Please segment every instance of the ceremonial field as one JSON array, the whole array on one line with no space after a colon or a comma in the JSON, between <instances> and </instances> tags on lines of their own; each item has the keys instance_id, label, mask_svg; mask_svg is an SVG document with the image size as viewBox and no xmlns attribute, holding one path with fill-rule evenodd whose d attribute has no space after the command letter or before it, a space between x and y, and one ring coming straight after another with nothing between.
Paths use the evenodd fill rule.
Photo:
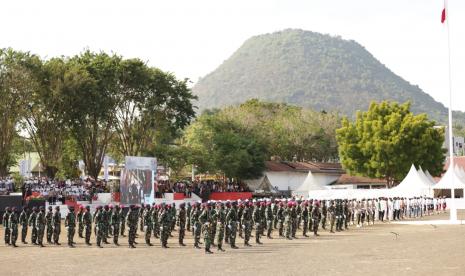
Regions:
<instances>
[{"instance_id":1,"label":"ceremonial field","mask_svg":"<svg viewBox=\"0 0 465 276\"><path fill-rule=\"evenodd\" d=\"M190 231L187 235L187 247L182 248L178 246L176 237L169 240L171 248L165 250L161 249L158 240L155 247L147 247L140 237L138 248L130 250L127 246L127 238L121 238L122 247L110 245L102 249L85 246L82 239L76 238L77 248L72 249L64 245L57 247L52 245L42 248L19 244L19 248L5 247L3 243L3 229L0 230L2 241L0 247L0 259L1 275L56 275L60 274L89 275L313 275L464 275L465 267L465 225L452 226L444 225L403 225L383 223L374 226L359 228L352 227L349 231L333 234L323 231L320 237L301 238L290 241L276 238L272 240L263 239L264 244L246 248L242 248L242 239L237 239L240 249L234 250L225 245L226 251L209 255L204 254L204 249L194 249ZM448 218L447 213L425 218L430 219ZM66 234L62 233L61 242L65 244ZM465 217L463 213L459 213L460 220Z\"/></svg>"}]
</instances>

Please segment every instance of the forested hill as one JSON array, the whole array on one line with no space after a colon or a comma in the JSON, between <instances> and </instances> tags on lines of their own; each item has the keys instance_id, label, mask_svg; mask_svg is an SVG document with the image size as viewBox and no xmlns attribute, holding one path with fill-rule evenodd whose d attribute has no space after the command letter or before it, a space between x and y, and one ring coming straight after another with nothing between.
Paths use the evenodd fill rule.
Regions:
<instances>
[{"instance_id":1,"label":"forested hill","mask_svg":"<svg viewBox=\"0 0 465 276\"><path fill-rule=\"evenodd\" d=\"M447 109L415 85L411 84L390 70L373 56L362 46L354 41L308 31L291 29L273 33L256 36L249 39L228 59L214 71L198 81L193 90L199 98L198 106L200 110L241 103L251 98L277 102L284 102L318 110L336 111L352 117L356 110L366 110L371 101L392 100L403 102L410 100L412 104L412 111L416 113L424 112L437 121L445 122L447 118ZM458 113L462 118L464 113Z\"/></svg>"}]
</instances>

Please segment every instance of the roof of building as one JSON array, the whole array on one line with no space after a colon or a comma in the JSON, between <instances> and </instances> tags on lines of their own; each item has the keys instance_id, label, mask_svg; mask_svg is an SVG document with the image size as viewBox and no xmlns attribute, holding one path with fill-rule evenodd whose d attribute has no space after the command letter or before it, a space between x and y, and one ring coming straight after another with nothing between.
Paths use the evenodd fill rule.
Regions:
<instances>
[{"instance_id":1,"label":"roof of building","mask_svg":"<svg viewBox=\"0 0 465 276\"><path fill-rule=\"evenodd\" d=\"M276 171L299 172L307 172L311 171L313 173L322 173L337 174L341 174L345 173L340 163L333 163L311 162L296 162L274 161L266 161L265 165L267 171Z\"/></svg>"},{"instance_id":2,"label":"roof of building","mask_svg":"<svg viewBox=\"0 0 465 276\"><path fill-rule=\"evenodd\" d=\"M465 171L465 156L455 156L454 159L454 165L460 167L462 167ZM444 167L444 171L448 171L447 170L449 166L449 157L447 157Z\"/></svg>"},{"instance_id":3,"label":"roof of building","mask_svg":"<svg viewBox=\"0 0 465 276\"><path fill-rule=\"evenodd\" d=\"M366 177L360 176L354 176L347 174L342 174L337 181L332 184L335 185L339 185L358 184L386 184L386 180Z\"/></svg>"}]
</instances>

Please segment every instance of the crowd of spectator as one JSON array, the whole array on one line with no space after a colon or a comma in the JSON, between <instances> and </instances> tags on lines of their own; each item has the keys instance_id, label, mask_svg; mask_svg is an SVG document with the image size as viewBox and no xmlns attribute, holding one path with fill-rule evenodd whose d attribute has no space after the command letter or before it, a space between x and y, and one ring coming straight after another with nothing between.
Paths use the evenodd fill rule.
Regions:
<instances>
[{"instance_id":1,"label":"crowd of spectator","mask_svg":"<svg viewBox=\"0 0 465 276\"><path fill-rule=\"evenodd\" d=\"M248 192L249 190L246 184L240 182L215 180L210 180L178 181L160 180L155 185L155 196L158 198L163 198L165 193L183 193L187 197L191 197L192 193L194 193L202 197L211 193L216 192Z\"/></svg>"},{"instance_id":2,"label":"crowd of spectator","mask_svg":"<svg viewBox=\"0 0 465 276\"><path fill-rule=\"evenodd\" d=\"M0 195L7 195L14 191L15 187L14 179L10 177L6 177L4 178L0 178Z\"/></svg>"},{"instance_id":3,"label":"crowd of spectator","mask_svg":"<svg viewBox=\"0 0 465 276\"><path fill-rule=\"evenodd\" d=\"M106 182L102 181L95 181L91 179L84 179L68 180L64 181L49 179L45 177L40 178L36 177L25 180L21 188L24 200L31 196L39 196L45 199L51 204L55 204L59 202L63 203L67 200L84 201L91 201L93 197L96 193L108 192L108 188Z\"/></svg>"}]
</instances>

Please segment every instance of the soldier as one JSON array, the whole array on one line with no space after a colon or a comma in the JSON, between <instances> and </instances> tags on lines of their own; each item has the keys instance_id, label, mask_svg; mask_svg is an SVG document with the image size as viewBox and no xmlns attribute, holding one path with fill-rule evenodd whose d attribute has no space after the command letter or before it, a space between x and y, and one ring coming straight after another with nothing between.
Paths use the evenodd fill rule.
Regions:
<instances>
[{"instance_id":1,"label":"soldier","mask_svg":"<svg viewBox=\"0 0 465 276\"><path fill-rule=\"evenodd\" d=\"M171 224L170 223L170 217L169 219L170 214L169 205L165 205L163 202L161 212L159 215L160 234L160 238L162 246L162 248L168 248L167 244L169 236Z\"/></svg>"},{"instance_id":2,"label":"soldier","mask_svg":"<svg viewBox=\"0 0 465 276\"><path fill-rule=\"evenodd\" d=\"M179 231L179 245L184 246L186 245L183 242L185 234L186 220L186 215L185 203L181 203L177 215L177 223Z\"/></svg>"},{"instance_id":3,"label":"soldier","mask_svg":"<svg viewBox=\"0 0 465 276\"><path fill-rule=\"evenodd\" d=\"M302 210L301 217L303 221L303 235L304 237L308 237L307 233L308 229L308 222L309 216L308 207L308 203L306 200L303 204L302 202L303 207L301 208Z\"/></svg>"},{"instance_id":4,"label":"soldier","mask_svg":"<svg viewBox=\"0 0 465 276\"><path fill-rule=\"evenodd\" d=\"M158 223L158 219L160 208L160 206L153 203L152 212L152 219L154 236L157 239L159 239L160 227Z\"/></svg>"},{"instance_id":5,"label":"soldier","mask_svg":"<svg viewBox=\"0 0 465 276\"><path fill-rule=\"evenodd\" d=\"M214 253L210 250L211 242L211 223L210 212L209 208L210 208L208 203L204 203L203 207L203 211L199 217L199 221L202 226L202 230L204 238L205 248L205 252L206 254L210 254Z\"/></svg>"},{"instance_id":6,"label":"soldier","mask_svg":"<svg viewBox=\"0 0 465 276\"><path fill-rule=\"evenodd\" d=\"M118 246L119 246L118 240L119 238L120 229L121 219L121 213L122 211L119 205L116 205L111 215L110 222L111 220L111 226L113 238L113 243Z\"/></svg>"},{"instance_id":7,"label":"soldier","mask_svg":"<svg viewBox=\"0 0 465 276\"><path fill-rule=\"evenodd\" d=\"M148 203L145 208L143 218L145 238L145 241L148 246L153 246L153 245L150 241L150 240L152 233L152 228L153 224L151 218L152 220L152 212L151 207Z\"/></svg>"},{"instance_id":8,"label":"soldier","mask_svg":"<svg viewBox=\"0 0 465 276\"><path fill-rule=\"evenodd\" d=\"M39 212L36 217L36 221L35 223L37 231L37 242L40 247L44 247L43 243L43 239L45 230L46 223L45 214L45 209L42 205L39 210Z\"/></svg>"},{"instance_id":9,"label":"soldier","mask_svg":"<svg viewBox=\"0 0 465 276\"><path fill-rule=\"evenodd\" d=\"M216 213L216 209L213 201L212 203L209 203L210 208L210 215L211 219L210 224L211 222L210 230L211 228L211 244L214 248L216 245L215 245L216 227L217 222Z\"/></svg>"},{"instance_id":10,"label":"soldier","mask_svg":"<svg viewBox=\"0 0 465 276\"><path fill-rule=\"evenodd\" d=\"M255 228L255 240L256 244L262 244L260 241L260 236L262 231L261 228L261 219L260 202L256 202L256 204L252 214L252 216Z\"/></svg>"},{"instance_id":11,"label":"soldier","mask_svg":"<svg viewBox=\"0 0 465 276\"><path fill-rule=\"evenodd\" d=\"M226 214L224 209L224 205L221 201L218 204L217 202L216 219L217 223L216 221L217 245L217 250L220 251L225 251L222 247L225 231L225 226Z\"/></svg>"},{"instance_id":12,"label":"soldier","mask_svg":"<svg viewBox=\"0 0 465 276\"><path fill-rule=\"evenodd\" d=\"M105 236L104 227L105 227L104 216L102 208L102 206L98 206L95 213L94 214L95 227L96 239L97 246L102 249L102 245L101 244L104 240L104 234Z\"/></svg>"},{"instance_id":13,"label":"soldier","mask_svg":"<svg viewBox=\"0 0 465 276\"><path fill-rule=\"evenodd\" d=\"M278 219L277 225L279 236L280 237L284 237L284 219L285 221L284 212L284 203L280 201L279 206L277 210L276 217L277 221Z\"/></svg>"},{"instance_id":14,"label":"soldier","mask_svg":"<svg viewBox=\"0 0 465 276\"><path fill-rule=\"evenodd\" d=\"M320 215L319 202L315 200L314 205L312 212L313 226L313 230L314 236L319 236L318 231Z\"/></svg>"},{"instance_id":15,"label":"soldier","mask_svg":"<svg viewBox=\"0 0 465 276\"><path fill-rule=\"evenodd\" d=\"M32 228L31 233L31 243L35 245L37 245L37 236L36 219L38 211L37 207L34 207L33 206L31 215L29 217L28 223L31 228Z\"/></svg>"},{"instance_id":16,"label":"soldier","mask_svg":"<svg viewBox=\"0 0 465 276\"><path fill-rule=\"evenodd\" d=\"M331 200L330 203L330 205L327 211L328 216L329 214L330 224L330 233L335 233L333 229L334 229L334 226L336 218L336 208L333 200Z\"/></svg>"},{"instance_id":17,"label":"soldier","mask_svg":"<svg viewBox=\"0 0 465 276\"><path fill-rule=\"evenodd\" d=\"M103 211L102 210L103 231L103 236L102 240L104 244L109 244L108 240L109 236L110 215L110 210L109 205L105 205Z\"/></svg>"},{"instance_id":18,"label":"soldier","mask_svg":"<svg viewBox=\"0 0 465 276\"><path fill-rule=\"evenodd\" d=\"M140 229L140 231L144 231L143 227L144 225L143 221L144 205L142 204L138 211L139 211L138 214Z\"/></svg>"},{"instance_id":19,"label":"soldier","mask_svg":"<svg viewBox=\"0 0 465 276\"><path fill-rule=\"evenodd\" d=\"M239 207L237 212L238 220L239 221L241 221L244 209L244 204L241 202L240 201L238 205ZM238 227L238 234L240 238L243 238L243 229L242 227Z\"/></svg>"},{"instance_id":20,"label":"soldier","mask_svg":"<svg viewBox=\"0 0 465 276\"><path fill-rule=\"evenodd\" d=\"M296 202L292 202L292 207L290 212L291 216L291 228L292 238L296 238L296 234L298 221L297 212L297 207L296 209L297 204Z\"/></svg>"},{"instance_id":21,"label":"soldier","mask_svg":"<svg viewBox=\"0 0 465 276\"><path fill-rule=\"evenodd\" d=\"M113 236L113 230L114 232L113 226L111 220L115 211L114 207L111 203L109 206L108 216L107 235L108 239L111 236Z\"/></svg>"},{"instance_id":22,"label":"soldier","mask_svg":"<svg viewBox=\"0 0 465 276\"><path fill-rule=\"evenodd\" d=\"M295 228L300 229L300 226L302 218L301 216L302 210L301 201L299 200L297 200L296 205L297 203L296 207L297 219L296 223L297 227Z\"/></svg>"},{"instance_id":23,"label":"soldier","mask_svg":"<svg viewBox=\"0 0 465 276\"><path fill-rule=\"evenodd\" d=\"M11 245L10 239L11 241L10 233L9 220L10 214L11 216L11 211L9 207L7 207L5 208L5 212L3 215L3 219L4 235L4 239L5 245Z\"/></svg>"},{"instance_id":24,"label":"soldier","mask_svg":"<svg viewBox=\"0 0 465 276\"><path fill-rule=\"evenodd\" d=\"M191 222L193 226L194 246L195 248L200 249L199 243L200 245L201 225L199 219L200 213L201 215L200 208L200 203L196 203L192 210L191 218Z\"/></svg>"},{"instance_id":25,"label":"soldier","mask_svg":"<svg viewBox=\"0 0 465 276\"><path fill-rule=\"evenodd\" d=\"M48 209L47 213L45 217L46 221L47 235L47 243L50 244L52 243L53 227L52 219L53 217L53 210L52 206L49 206Z\"/></svg>"},{"instance_id":26,"label":"soldier","mask_svg":"<svg viewBox=\"0 0 465 276\"><path fill-rule=\"evenodd\" d=\"M61 215L60 208L61 207L57 206L55 207L55 211L52 218L53 232L53 243L56 245L61 245L59 242L59 236L61 232Z\"/></svg>"},{"instance_id":27,"label":"soldier","mask_svg":"<svg viewBox=\"0 0 465 276\"><path fill-rule=\"evenodd\" d=\"M231 234L230 233L230 228L226 226L228 225L226 223L225 232L225 243L229 243L229 238ZM225 212L226 216L228 214L230 209L231 209L231 206L229 200L227 200L225 205L226 207Z\"/></svg>"},{"instance_id":28,"label":"soldier","mask_svg":"<svg viewBox=\"0 0 465 276\"><path fill-rule=\"evenodd\" d=\"M189 203L188 201L186 210L187 226L186 224L187 231L191 231L191 217L192 207L190 201Z\"/></svg>"},{"instance_id":29,"label":"soldier","mask_svg":"<svg viewBox=\"0 0 465 276\"><path fill-rule=\"evenodd\" d=\"M139 218L139 214L137 209L135 205L130 205L130 210L127 215L127 225L129 229L128 239L129 247L131 248L135 248L135 241L137 229L137 223Z\"/></svg>"},{"instance_id":30,"label":"soldier","mask_svg":"<svg viewBox=\"0 0 465 276\"><path fill-rule=\"evenodd\" d=\"M347 231L350 218L350 211L349 206L347 200L344 200L343 205L343 213L344 217L343 224L345 229L346 229Z\"/></svg>"},{"instance_id":31,"label":"soldier","mask_svg":"<svg viewBox=\"0 0 465 276\"><path fill-rule=\"evenodd\" d=\"M269 200L266 204L265 217L267 233L267 237L268 239L272 239L273 222L274 221L273 214L272 206L270 201Z\"/></svg>"},{"instance_id":32,"label":"soldier","mask_svg":"<svg viewBox=\"0 0 465 276\"><path fill-rule=\"evenodd\" d=\"M74 248L74 240L73 242L75 231L76 221L76 217L74 212L74 208L75 207L71 206L69 207L69 211L65 219L65 226L67 229L68 246L72 248Z\"/></svg>"},{"instance_id":33,"label":"soldier","mask_svg":"<svg viewBox=\"0 0 465 276\"><path fill-rule=\"evenodd\" d=\"M309 224L308 228L311 232L313 228L313 227L312 210L313 212L313 199L310 199L308 209L309 209L308 213L309 211L309 221L308 219Z\"/></svg>"},{"instance_id":34,"label":"soldier","mask_svg":"<svg viewBox=\"0 0 465 276\"><path fill-rule=\"evenodd\" d=\"M174 231L176 224L176 217L177 213L176 211L176 207L175 203L172 203L171 207L169 208L170 220L170 227L169 236L173 238L172 231Z\"/></svg>"},{"instance_id":35,"label":"soldier","mask_svg":"<svg viewBox=\"0 0 465 276\"><path fill-rule=\"evenodd\" d=\"M121 232L120 232L122 237L126 237L125 233L126 221L126 216L124 211L124 207L125 206L121 205L120 206L121 211L119 212L120 216L119 215L120 223L120 228Z\"/></svg>"},{"instance_id":36,"label":"soldier","mask_svg":"<svg viewBox=\"0 0 465 276\"><path fill-rule=\"evenodd\" d=\"M343 219L343 208L341 200L337 200L336 207L336 231L342 231Z\"/></svg>"},{"instance_id":37,"label":"soldier","mask_svg":"<svg viewBox=\"0 0 465 276\"><path fill-rule=\"evenodd\" d=\"M26 240L28 225L28 218L27 207L24 207L21 213L19 218L19 222L21 225L21 240L23 244L27 244Z\"/></svg>"},{"instance_id":38,"label":"soldier","mask_svg":"<svg viewBox=\"0 0 465 276\"><path fill-rule=\"evenodd\" d=\"M16 243L18 236L18 225L19 221L17 212L16 207L13 207L11 211L11 213L8 219L9 227L11 236L11 240L10 242L11 246L16 247L17 247Z\"/></svg>"},{"instance_id":39,"label":"soldier","mask_svg":"<svg viewBox=\"0 0 465 276\"><path fill-rule=\"evenodd\" d=\"M327 209L326 202L324 199L321 204L321 217L322 215L321 223L322 229L326 230L326 225Z\"/></svg>"},{"instance_id":40,"label":"soldier","mask_svg":"<svg viewBox=\"0 0 465 276\"><path fill-rule=\"evenodd\" d=\"M231 248L236 249L238 248L235 244L237 225L237 204L236 202L232 202L232 206L229 210L226 217L226 224L230 231L229 243L230 243Z\"/></svg>"},{"instance_id":41,"label":"soldier","mask_svg":"<svg viewBox=\"0 0 465 276\"><path fill-rule=\"evenodd\" d=\"M91 246L90 240L92 225L92 216L90 212L90 206L86 206L85 211L82 217L83 224L84 226L85 240L85 244L89 246Z\"/></svg>"},{"instance_id":42,"label":"soldier","mask_svg":"<svg viewBox=\"0 0 465 276\"><path fill-rule=\"evenodd\" d=\"M251 208L250 210L251 204L252 203L247 202L243 211L241 222L241 225L240 225L244 230L244 246L251 246L249 243L250 238L252 229L252 217L253 219Z\"/></svg>"},{"instance_id":43,"label":"soldier","mask_svg":"<svg viewBox=\"0 0 465 276\"><path fill-rule=\"evenodd\" d=\"M83 221L84 207L82 206L78 206L79 210L77 215L78 227L78 237L80 238L84 238L83 236L84 226Z\"/></svg>"},{"instance_id":44,"label":"soldier","mask_svg":"<svg viewBox=\"0 0 465 276\"><path fill-rule=\"evenodd\" d=\"M278 206L277 202L273 201L272 204L272 209L274 221L273 220L273 225L274 229L277 229L278 227L278 218L277 216Z\"/></svg>"},{"instance_id":45,"label":"soldier","mask_svg":"<svg viewBox=\"0 0 465 276\"><path fill-rule=\"evenodd\" d=\"M288 202L287 205L287 209L286 207L283 211L284 221L284 234L286 238L286 239L291 240L292 238L291 239L292 233L291 235L292 225L292 220L291 216L292 202Z\"/></svg>"}]
</instances>

